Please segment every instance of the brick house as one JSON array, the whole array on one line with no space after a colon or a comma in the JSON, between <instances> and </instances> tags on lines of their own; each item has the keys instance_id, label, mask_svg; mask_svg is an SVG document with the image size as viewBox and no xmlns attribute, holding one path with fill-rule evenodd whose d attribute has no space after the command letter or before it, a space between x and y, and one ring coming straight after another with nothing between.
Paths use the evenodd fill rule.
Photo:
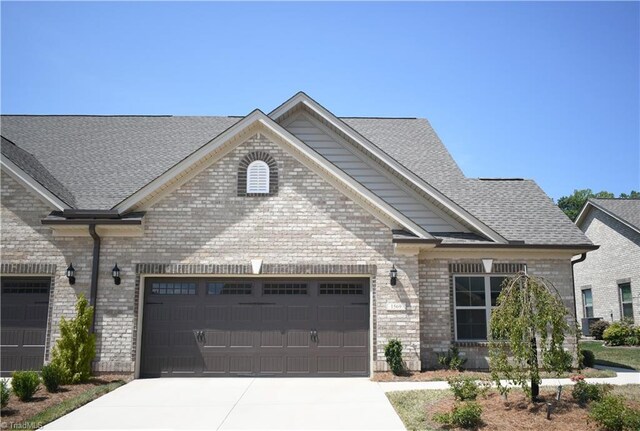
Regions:
<instances>
[{"instance_id":1,"label":"brick house","mask_svg":"<svg viewBox=\"0 0 640 431\"><path fill-rule=\"evenodd\" d=\"M391 337L402 340L407 367L414 370L436 366L437 354L456 344L469 359L469 367L486 367L487 318L502 278L520 270L547 277L558 288L568 308L575 309L571 258L596 248L531 179L467 179L426 120L411 118L338 118L302 92L297 94L267 115L257 109L244 117L107 116L2 116L2 314L3 336L2 371L37 367L49 359L61 316L72 316L77 294L84 293L96 307L97 372L131 372L136 376L235 375L366 375L386 368L382 349Z\"/></svg>"},{"instance_id":2,"label":"brick house","mask_svg":"<svg viewBox=\"0 0 640 431\"><path fill-rule=\"evenodd\" d=\"M599 250L591 252L586 262L574 265L578 318L593 317L611 321L617 321L626 318L640 323L640 199L599 199L594 198L587 201L576 220L576 224L592 242L600 246Z\"/></svg>"}]
</instances>

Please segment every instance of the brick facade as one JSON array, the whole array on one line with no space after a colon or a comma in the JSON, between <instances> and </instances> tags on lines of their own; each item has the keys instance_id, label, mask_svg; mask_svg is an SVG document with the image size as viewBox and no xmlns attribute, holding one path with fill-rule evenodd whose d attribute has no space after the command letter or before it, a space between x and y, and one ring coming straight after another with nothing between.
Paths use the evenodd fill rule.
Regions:
<instances>
[{"instance_id":1,"label":"brick facade","mask_svg":"<svg viewBox=\"0 0 640 431\"><path fill-rule=\"evenodd\" d=\"M640 321L640 234L597 208L593 208L582 223L581 228L593 243L599 245L599 249L589 253L586 260L575 265L576 295L578 319L583 319L584 313L582 295L582 289L591 288L592 292L594 317L600 317L608 321L616 321L621 319L621 307L618 283L625 282L631 282L634 318L636 323Z\"/></svg>"},{"instance_id":2,"label":"brick facade","mask_svg":"<svg viewBox=\"0 0 640 431\"><path fill-rule=\"evenodd\" d=\"M147 209L141 237L102 237L96 317L97 345L96 370L103 372L134 372L136 363L141 278L149 274L250 274L252 259L263 259L262 274L307 274L354 274L370 276L372 296L372 371L386 370L383 348L390 338L399 338L404 345L405 359L410 370L436 366L438 352L446 351L452 345L452 272L481 272L479 259L447 259L425 255L401 255L394 252L391 229L306 167L284 150L261 135L256 135ZM2 177L2 274L27 272L40 265L51 273L55 288L52 292L47 355L58 334L60 316L72 316L76 297L79 293L89 294L93 242L90 237L55 237L50 229L39 222L52 210L3 172ZM238 169L247 154L267 154L277 165L277 193L267 196L238 196ZM560 289L567 304L573 309L571 270L568 257L563 259L504 260L495 264L505 264L511 270L526 262L531 273L546 276ZM469 367L485 367L483 346L473 345L461 347L470 356ZM76 269L76 285L70 286L64 273L70 261ZM116 261L121 270L121 285L115 286L110 271ZM389 285L389 271L393 263L399 270L396 287ZM405 304L406 310L388 310L388 303Z\"/></svg>"}]
</instances>

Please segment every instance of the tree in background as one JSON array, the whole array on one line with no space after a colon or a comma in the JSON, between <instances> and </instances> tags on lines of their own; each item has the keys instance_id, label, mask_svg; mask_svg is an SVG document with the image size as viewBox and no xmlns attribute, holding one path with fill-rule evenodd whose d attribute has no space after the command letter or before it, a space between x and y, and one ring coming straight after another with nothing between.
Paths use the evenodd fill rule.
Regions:
<instances>
[{"instance_id":1,"label":"tree in background","mask_svg":"<svg viewBox=\"0 0 640 431\"><path fill-rule=\"evenodd\" d=\"M574 190L573 194L569 196L563 196L558 201L558 206L573 222L576 219L581 209L589 198L613 198L615 197L613 193L605 191L601 191L597 193L593 193L592 189L584 189L582 190ZM621 193L618 198L629 199L640 199L640 192L636 191L631 191L630 194Z\"/></svg>"}]
</instances>

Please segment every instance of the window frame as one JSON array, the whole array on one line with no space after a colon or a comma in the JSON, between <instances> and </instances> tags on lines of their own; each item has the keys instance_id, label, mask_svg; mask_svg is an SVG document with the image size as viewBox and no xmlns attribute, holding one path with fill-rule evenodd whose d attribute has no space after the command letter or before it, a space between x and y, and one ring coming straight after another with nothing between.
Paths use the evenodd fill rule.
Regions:
<instances>
[{"instance_id":1,"label":"window frame","mask_svg":"<svg viewBox=\"0 0 640 431\"><path fill-rule=\"evenodd\" d=\"M631 308L631 316L630 318L632 322L635 322L634 316L633 301L633 292L631 286L631 281L617 283L618 288L618 292L620 312L620 320L630 319L624 315L624 305L629 304ZM623 299L622 289L628 286L629 290L630 300L625 302Z\"/></svg>"},{"instance_id":2,"label":"window frame","mask_svg":"<svg viewBox=\"0 0 640 431\"><path fill-rule=\"evenodd\" d=\"M594 310L593 301L593 292L592 288L588 287L581 289L581 294L583 313L583 317L586 318L590 318L594 317L594 315L593 308ZM587 312L587 308L589 308L586 303L585 296L585 292L586 292L588 291L591 296L591 316L589 316Z\"/></svg>"},{"instance_id":3,"label":"window frame","mask_svg":"<svg viewBox=\"0 0 640 431\"><path fill-rule=\"evenodd\" d=\"M453 274L452 279L453 312L454 337L454 341L459 342L487 342L489 337L489 323L491 314L491 310L495 307L491 303L491 284L490 280L492 277L496 278L501 277L506 279L512 276L512 274L491 273L491 274L463 274ZM485 310L485 317L487 338L483 339L462 339L458 337L457 314L457 310ZM484 306L457 306L456 293L456 278L482 278L484 282L485 304Z\"/></svg>"}]
</instances>

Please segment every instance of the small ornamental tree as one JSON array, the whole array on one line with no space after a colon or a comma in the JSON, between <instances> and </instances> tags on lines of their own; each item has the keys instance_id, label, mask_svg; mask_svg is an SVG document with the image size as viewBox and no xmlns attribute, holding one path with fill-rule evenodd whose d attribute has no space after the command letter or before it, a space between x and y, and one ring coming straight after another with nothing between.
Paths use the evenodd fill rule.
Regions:
<instances>
[{"instance_id":1,"label":"small ornamental tree","mask_svg":"<svg viewBox=\"0 0 640 431\"><path fill-rule=\"evenodd\" d=\"M577 332L577 327L572 327L568 322L571 315L568 309L563 304L555 287L547 280L521 272L505 280L495 308L491 311L490 328L490 366L492 377L501 392L506 393L507 389L501 385L500 378L521 386L535 403L539 393L540 369L560 374L570 368L573 358L570 353L565 352L563 345L566 336Z\"/></svg>"},{"instance_id":2,"label":"small ornamental tree","mask_svg":"<svg viewBox=\"0 0 640 431\"><path fill-rule=\"evenodd\" d=\"M95 334L91 333L91 328L94 310L82 293L78 298L75 306L76 310L76 317L68 320L62 317L60 323L60 336L52 352L52 365L61 371L62 377L62 383L70 383L74 384L88 381L91 375L91 364L95 355Z\"/></svg>"}]
</instances>

